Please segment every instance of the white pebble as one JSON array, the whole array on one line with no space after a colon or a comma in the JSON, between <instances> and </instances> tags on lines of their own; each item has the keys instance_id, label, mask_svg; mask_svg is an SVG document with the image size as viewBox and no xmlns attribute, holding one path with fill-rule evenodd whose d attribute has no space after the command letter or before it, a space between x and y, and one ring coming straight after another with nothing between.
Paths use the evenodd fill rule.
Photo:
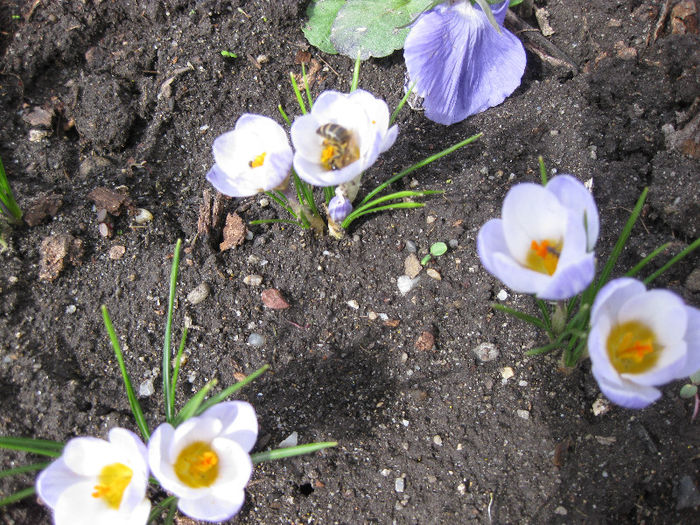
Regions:
<instances>
[{"instance_id":1,"label":"white pebble","mask_svg":"<svg viewBox=\"0 0 700 525\"><path fill-rule=\"evenodd\" d=\"M67 314L72 314L76 312L76 306L71 304L66 307L65 312Z\"/></svg>"},{"instance_id":2,"label":"white pebble","mask_svg":"<svg viewBox=\"0 0 700 525\"><path fill-rule=\"evenodd\" d=\"M502 378L502 379L504 383L510 378L514 376L514 372L512 368L510 367L505 367L500 370L500 371Z\"/></svg>"},{"instance_id":3,"label":"white pebble","mask_svg":"<svg viewBox=\"0 0 700 525\"><path fill-rule=\"evenodd\" d=\"M134 218L134 222L137 224L142 225L152 221L153 217L152 213L146 209L141 208L137 210L137 214Z\"/></svg>"},{"instance_id":4,"label":"white pebble","mask_svg":"<svg viewBox=\"0 0 700 525\"><path fill-rule=\"evenodd\" d=\"M529 411L525 410L517 410L516 412L519 417L523 419L528 420L530 416L530 415Z\"/></svg>"},{"instance_id":5,"label":"white pebble","mask_svg":"<svg viewBox=\"0 0 700 525\"><path fill-rule=\"evenodd\" d=\"M347 304L348 306L353 309L359 309L359 303L355 300L351 300L347 302Z\"/></svg>"},{"instance_id":6,"label":"white pebble","mask_svg":"<svg viewBox=\"0 0 700 525\"><path fill-rule=\"evenodd\" d=\"M403 492L405 487L405 483L404 478L400 477L395 479L395 491L399 493Z\"/></svg>"},{"instance_id":7,"label":"white pebble","mask_svg":"<svg viewBox=\"0 0 700 525\"><path fill-rule=\"evenodd\" d=\"M442 446L443 442L441 436L439 435L435 435L433 438L433 443L439 446Z\"/></svg>"},{"instance_id":8,"label":"white pebble","mask_svg":"<svg viewBox=\"0 0 700 525\"><path fill-rule=\"evenodd\" d=\"M287 448L297 446L298 442L298 434L295 430L286 438L281 442L278 445L279 448Z\"/></svg>"},{"instance_id":9,"label":"white pebble","mask_svg":"<svg viewBox=\"0 0 700 525\"><path fill-rule=\"evenodd\" d=\"M251 286L259 286L261 285L263 280L262 276L256 274L253 274L245 276L243 280L244 284Z\"/></svg>"},{"instance_id":10,"label":"white pebble","mask_svg":"<svg viewBox=\"0 0 700 525\"><path fill-rule=\"evenodd\" d=\"M405 295L415 287L419 281L421 277L417 277L413 279L407 275L403 275L398 277L397 281L397 285L401 295Z\"/></svg>"},{"instance_id":11,"label":"white pebble","mask_svg":"<svg viewBox=\"0 0 700 525\"><path fill-rule=\"evenodd\" d=\"M152 379L148 379L141 383L139 387L139 397L147 397L153 394L155 390Z\"/></svg>"},{"instance_id":12,"label":"white pebble","mask_svg":"<svg viewBox=\"0 0 700 525\"><path fill-rule=\"evenodd\" d=\"M187 301L191 304L195 305L200 303L204 301L210 294L210 290L209 286L205 281L188 293L187 297Z\"/></svg>"},{"instance_id":13,"label":"white pebble","mask_svg":"<svg viewBox=\"0 0 700 525\"><path fill-rule=\"evenodd\" d=\"M255 333L251 333L253 334L250 334L247 340L247 344L254 347L259 347L264 345L266 341L266 339L263 335Z\"/></svg>"},{"instance_id":14,"label":"white pebble","mask_svg":"<svg viewBox=\"0 0 700 525\"><path fill-rule=\"evenodd\" d=\"M499 352L497 348L493 343L485 342L472 349L472 351L477 357L481 361L486 362L491 361L495 359L499 356Z\"/></svg>"},{"instance_id":15,"label":"white pebble","mask_svg":"<svg viewBox=\"0 0 700 525\"><path fill-rule=\"evenodd\" d=\"M503 289L502 289L498 292L497 297L497 299L501 301L505 301L509 296L509 294Z\"/></svg>"}]
</instances>

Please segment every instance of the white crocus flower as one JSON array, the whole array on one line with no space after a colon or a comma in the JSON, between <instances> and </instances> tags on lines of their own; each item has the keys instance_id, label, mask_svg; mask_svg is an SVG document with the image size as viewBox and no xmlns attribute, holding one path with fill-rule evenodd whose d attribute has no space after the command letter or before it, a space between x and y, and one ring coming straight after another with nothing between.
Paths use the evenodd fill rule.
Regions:
<instances>
[{"instance_id":1,"label":"white crocus flower","mask_svg":"<svg viewBox=\"0 0 700 525\"><path fill-rule=\"evenodd\" d=\"M227 520L239 511L244 501L244 489L251 476L253 467L249 452L253 447L257 438L258 427L255 412L250 404L240 401L218 403L199 416L188 419L176 428L167 423L161 424L152 435L148 447L148 457L152 473L164 488L178 497L178 507L181 512L195 519L213 522Z\"/></svg>"},{"instance_id":2,"label":"white crocus flower","mask_svg":"<svg viewBox=\"0 0 700 525\"><path fill-rule=\"evenodd\" d=\"M295 150L293 163L296 172L302 180L315 186L333 186L352 181L375 162L380 154L392 146L396 139L398 132L397 126L389 127L390 114L387 104L366 91L358 89L348 94L330 91L323 92L314 103L311 112L296 118L291 127L291 137Z\"/></svg>"},{"instance_id":3,"label":"white crocus flower","mask_svg":"<svg viewBox=\"0 0 700 525\"><path fill-rule=\"evenodd\" d=\"M599 230L598 212L592 196L582 183L570 175L560 175L551 179L546 186L532 183L519 184L510 189L504 200L501 219L491 219L480 230L477 239L477 249L480 260L486 269L516 292L536 294L538 298L549 300L563 300L574 296L586 288L594 278L595 266L593 250Z\"/></svg>"},{"instance_id":4,"label":"white crocus flower","mask_svg":"<svg viewBox=\"0 0 700 525\"><path fill-rule=\"evenodd\" d=\"M243 197L284 186L291 167L293 155L286 132L278 123L268 117L251 114L243 114L237 122L233 130L225 133L216 138L213 145L215 163L207 175L207 179L220 193L233 197Z\"/></svg>"},{"instance_id":5,"label":"white crocus flower","mask_svg":"<svg viewBox=\"0 0 700 525\"><path fill-rule=\"evenodd\" d=\"M621 278L609 282L598 292L591 311L591 328L588 338L588 349L592 364L592 372L604 395L616 404L629 408L643 408L658 399L662 393L655 387L691 375L700 370L700 310L684 304L680 297L667 290L653 290L647 291L643 283L631 278Z\"/></svg>"},{"instance_id":6,"label":"white crocus flower","mask_svg":"<svg viewBox=\"0 0 700 525\"><path fill-rule=\"evenodd\" d=\"M137 525L146 523L151 506L146 494L148 479L147 453L145 445L132 431L114 427L109 433L109 441L92 437L80 437L71 439L66 445L60 458L49 465L37 478L36 489L39 496L53 511L54 524L59 525Z\"/></svg>"}]
</instances>

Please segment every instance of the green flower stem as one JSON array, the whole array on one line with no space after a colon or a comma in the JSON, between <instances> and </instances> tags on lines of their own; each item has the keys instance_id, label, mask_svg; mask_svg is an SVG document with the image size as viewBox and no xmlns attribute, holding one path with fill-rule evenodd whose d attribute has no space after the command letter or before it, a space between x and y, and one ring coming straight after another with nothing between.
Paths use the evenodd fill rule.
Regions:
<instances>
[{"instance_id":1,"label":"green flower stem","mask_svg":"<svg viewBox=\"0 0 700 525\"><path fill-rule=\"evenodd\" d=\"M546 186L548 179L547 172L543 157L540 155L538 158L539 170L540 172L541 182L543 186Z\"/></svg>"},{"instance_id":2,"label":"green flower stem","mask_svg":"<svg viewBox=\"0 0 700 525\"><path fill-rule=\"evenodd\" d=\"M317 442L315 443L300 445L293 447L283 448L251 454L251 459L254 464L269 461L307 454L313 453L326 448L337 446L337 442Z\"/></svg>"},{"instance_id":3,"label":"green flower stem","mask_svg":"<svg viewBox=\"0 0 700 525\"><path fill-rule=\"evenodd\" d=\"M124 382L128 400L137 425L145 442L149 441L150 433L146 420L137 398L136 397L125 365L122 351L106 307L104 304L101 308L106 329L109 335L122 376Z\"/></svg>"},{"instance_id":4,"label":"green flower stem","mask_svg":"<svg viewBox=\"0 0 700 525\"><path fill-rule=\"evenodd\" d=\"M354 67L352 80L350 89L350 93L356 90L358 86L359 82L360 66L361 62L360 58L360 54L358 51L358 55L355 62Z\"/></svg>"},{"instance_id":5,"label":"green flower stem","mask_svg":"<svg viewBox=\"0 0 700 525\"><path fill-rule=\"evenodd\" d=\"M181 241L179 238L176 243L174 251L170 278L169 297L164 340L162 366L163 386L166 422L171 422L174 415L174 385L171 384L171 357L172 323L174 304L176 293L177 278L180 255Z\"/></svg>"}]
</instances>

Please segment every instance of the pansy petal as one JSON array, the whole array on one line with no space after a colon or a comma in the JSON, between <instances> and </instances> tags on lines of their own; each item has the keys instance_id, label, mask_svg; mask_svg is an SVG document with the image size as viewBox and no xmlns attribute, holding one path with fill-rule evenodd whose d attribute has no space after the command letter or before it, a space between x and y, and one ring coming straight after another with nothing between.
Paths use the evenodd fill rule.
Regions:
<instances>
[{"instance_id":1,"label":"pansy petal","mask_svg":"<svg viewBox=\"0 0 700 525\"><path fill-rule=\"evenodd\" d=\"M585 228L587 235L587 247L588 251L593 250L595 244L599 233L599 217L597 208L593 196L583 184L571 175L561 174L551 179L545 188L556 195L561 203L568 209L573 211L575 216L580 216L585 222Z\"/></svg>"},{"instance_id":2,"label":"pansy petal","mask_svg":"<svg viewBox=\"0 0 700 525\"><path fill-rule=\"evenodd\" d=\"M592 367L592 372L603 394L614 403L626 408L637 409L643 408L654 402L661 396L661 392L656 388L637 384L629 381L624 381L622 385L611 382L605 377L599 376L596 369Z\"/></svg>"},{"instance_id":3,"label":"pansy petal","mask_svg":"<svg viewBox=\"0 0 700 525\"><path fill-rule=\"evenodd\" d=\"M687 344L687 350L686 375L689 376L700 370L700 310L694 307L686 306L686 312L688 319L688 324L684 338Z\"/></svg>"},{"instance_id":4,"label":"pansy petal","mask_svg":"<svg viewBox=\"0 0 700 525\"><path fill-rule=\"evenodd\" d=\"M444 4L422 15L411 29L404 44L404 55L411 84L415 82L415 92L424 98L423 103L427 118L442 124L452 124L500 103L518 87L525 69L526 57L522 43L503 27L500 33L491 26L483 12L467 2L460 2L450 6Z\"/></svg>"},{"instance_id":5,"label":"pansy petal","mask_svg":"<svg viewBox=\"0 0 700 525\"><path fill-rule=\"evenodd\" d=\"M226 498L218 498L211 492L205 493L202 497L194 499L179 498L178 502L178 509L184 514L194 519L212 522L217 522L226 520L230 518L238 512L244 503L244 489L229 493Z\"/></svg>"},{"instance_id":6,"label":"pansy petal","mask_svg":"<svg viewBox=\"0 0 700 525\"><path fill-rule=\"evenodd\" d=\"M243 401L231 401L216 404L205 411L201 417L216 418L222 422L222 430L220 434L235 441L243 448L245 452L249 452L253 447L257 439L258 431L258 423L254 408L251 404Z\"/></svg>"}]
</instances>

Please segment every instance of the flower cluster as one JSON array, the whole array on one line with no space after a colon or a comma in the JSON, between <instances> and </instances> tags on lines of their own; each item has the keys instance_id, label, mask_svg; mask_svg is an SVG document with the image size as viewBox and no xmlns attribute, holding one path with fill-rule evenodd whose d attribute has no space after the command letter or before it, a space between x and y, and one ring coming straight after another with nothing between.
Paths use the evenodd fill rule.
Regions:
<instances>
[{"instance_id":1,"label":"flower cluster","mask_svg":"<svg viewBox=\"0 0 700 525\"><path fill-rule=\"evenodd\" d=\"M398 134L398 127L389 125L390 116L387 104L366 91L358 89L348 94L331 91L323 92L314 103L311 112L296 118L291 127L291 138L294 149L290 146L285 130L270 118L258 115L243 114L232 130L215 139L213 148L215 163L207 175L207 180L221 193L234 197L243 197L275 189L284 191L289 185L288 177L292 166L300 179L314 186L327 187L357 182L362 173L372 165L382 153L392 146ZM351 203L355 195L346 191L343 207L333 204L331 215L334 221L341 221L352 209Z\"/></svg>"},{"instance_id":2,"label":"flower cluster","mask_svg":"<svg viewBox=\"0 0 700 525\"><path fill-rule=\"evenodd\" d=\"M221 402L209 408L199 416L188 419L176 428L165 422L155 430L146 447L135 433L120 427L109 431L108 441L91 437L74 438L66 444L62 456L46 468L36 479L37 494L52 510L55 524L90 524L137 525L146 523L152 506L146 496L149 470L162 486L178 498L178 509L195 520L220 521L228 519L239 511L244 501L244 489L252 473L252 463L249 453L257 440L258 427L254 408L244 401Z\"/></svg>"},{"instance_id":3,"label":"flower cluster","mask_svg":"<svg viewBox=\"0 0 700 525\"><path fill-rule=\"evenodd\" d=\"M563 337L568 336L583 349L587 346L592 365L592 373L604 394L614 403L629 408L643 408L658 399L662 393L655 387L700 371L700 310L685 305L679 297L666 290L647 290L643 283L631 278L621 278L605 283L596 294L594 248L599 230L598 211L592 196L583 184L570 175L558 175L544 186L530 183L518 184L509 190L502 206L502 218L489 220L480 230L477 239L478 255L485 268L515 291L533 294L538 298L557 302L551 319L544 323L504 307L500 308L548 330L555 341L543 349L563 347ZM563 301L582 293L579 312L568 322L569 309ZM587 337L579 342L581 332L587 332ZM642 197L637 207L641 210Z\"/></svg>"}]
</instances>

